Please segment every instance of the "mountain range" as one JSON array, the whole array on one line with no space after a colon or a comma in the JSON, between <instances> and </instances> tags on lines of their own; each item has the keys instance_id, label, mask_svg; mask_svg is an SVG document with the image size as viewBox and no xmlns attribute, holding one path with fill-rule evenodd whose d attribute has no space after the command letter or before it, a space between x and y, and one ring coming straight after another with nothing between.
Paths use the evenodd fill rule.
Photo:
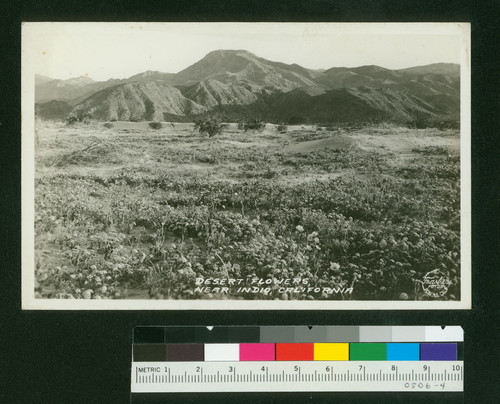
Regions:
<instances>
[{"instance_id":1,"label":"mountain range","mask_svg":"<svg viewBox=\"0 0 500 404\"><path fill-rule=\"evenodd\" d=\"M177 73L147 71L125 79L113 79L99 82L85 76L60 81L36 74L35 87L36 115L44 119L65 119L68 114L83 113L104 121L122 120L137 121L149 120L191 121L215 111L234 121L257 117L270 122L303 123L352 122L380 120L406 122L420 118L431 120L458 120L460 107L460 65L440 63L397 70L370 65L352 68L336 67L324 70L308 69L298 65L269 61L244 50L218 50L209 53L196 63Z\"/></svg>"}]
</instances>

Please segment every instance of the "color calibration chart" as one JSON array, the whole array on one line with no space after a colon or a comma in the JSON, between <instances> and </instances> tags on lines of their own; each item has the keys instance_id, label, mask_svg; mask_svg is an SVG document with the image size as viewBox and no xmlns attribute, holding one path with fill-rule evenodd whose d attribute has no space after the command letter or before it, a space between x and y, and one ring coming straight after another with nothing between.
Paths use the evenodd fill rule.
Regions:
<instances>
[{"instance_id":1,"label":"color calibration chart","mask_svg":"<svg viewBox=\"0 0 500 404\"><path fill-rule=\"evenodd\" d=\"M131 374L131 393L208 392L335 392L365 391L410 392L463 392L463 329L457 326L286 326L235 327L137 327L134 331Z\"/></svg>"}]
</instances>

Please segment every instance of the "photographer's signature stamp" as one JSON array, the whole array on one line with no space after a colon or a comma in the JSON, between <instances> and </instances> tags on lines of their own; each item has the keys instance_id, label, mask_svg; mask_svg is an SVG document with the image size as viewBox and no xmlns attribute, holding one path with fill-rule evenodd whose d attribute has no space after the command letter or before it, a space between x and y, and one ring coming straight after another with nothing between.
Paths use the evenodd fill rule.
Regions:
<instances>
[{"instance_id":1,"label":"photographer's signature stamp","mask_svg":"<svg viewBox=\"0 0 500 404\"><path fill-rule=\"evenodd\" d=\"M428 272L423 278L421 282L424 292L429 296L434 298L438 298L444 296L447 292L451 282L447 275L442 272L438 269Z\"/></svg>"}]
</instances>

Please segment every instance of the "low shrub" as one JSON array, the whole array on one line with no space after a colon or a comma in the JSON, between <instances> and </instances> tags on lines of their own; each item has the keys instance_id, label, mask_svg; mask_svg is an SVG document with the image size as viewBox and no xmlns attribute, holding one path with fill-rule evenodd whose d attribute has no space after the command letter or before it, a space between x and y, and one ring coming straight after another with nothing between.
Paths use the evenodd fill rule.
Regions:
<instances>
[{"instance_id":1,"label":"low shrub","mask_svg":"<svg viewBox=\"0 0 500 404\"><path fill-rule=\"evenodd\" d=\"M159 122L150 122L149 125L150 128L156 130L160 129L162 128L162 124Z\"/></svg>"},{"instance_id":2,"label":"low shrub","mask_svg":"<svg viewBox=\"0 0 500 404\"><path fill-rule=\"evenodd\" d=\"M111 122L107 122L103 124L104 127L110 129L114 127L114 126Z\"/></svg>"},{"instance_id":3,"label":"low shrub","mask_svg":"<svg viewBox=\"0 0 500 404\"><path fill-rule=\"evenodd\" d=\"M288 126L284 123L282 123L278 125L277 124L276 129L281 133L286 133L288 130Z\"/></svg>"},{"instance_id":4,"label":"low shrub","mask_svg":"<svg viewBox=\"0 0 500 404\"><path fill-rule=\"evenodd\" d=\"M71 115L66 118L66 124L68 125L72 125L78 122L78 120L76 116L75 115Z\"/></svg>"},{"instance_id":5,"label":"low shrub","mask_svg":"<svg viewBox=\"0 0 500 404\"><path fill-rule=\"evenodd\" d=\"M263 130L266 125L266 123L259 118L255 118L253 119L248 120L244 123L244 127L243 127L245 131L252 130Z\"/></svg>"},{"instance_id":6,"label":"low shrub","mask_svg":"<svg viewBox=\"0 0 500 404\"><path fill-rule=\"evenodd\" d=\"M84 111L80 110L77 110L72 112L67 116L66 120L66 124L68 125L72 125L76 123L86 123L84 124L90 123L90 122L93 118L92 114L89 112Z\"/></svg>"}]
</instances>

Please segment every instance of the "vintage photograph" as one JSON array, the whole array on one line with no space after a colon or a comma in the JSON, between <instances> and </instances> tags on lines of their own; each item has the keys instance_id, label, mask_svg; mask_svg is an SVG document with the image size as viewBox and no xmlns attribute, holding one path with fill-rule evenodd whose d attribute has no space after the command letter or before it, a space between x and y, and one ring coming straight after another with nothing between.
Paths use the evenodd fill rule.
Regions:
<instances>
[{"instance_id":1,"label":"vintage photograph","mask_svg":"<svg viewBox=\"0 0 500 404\"><path fill-rule=\"evenodd\" d=\"M22 257L24 309L221 309L470 309L470 25L446 23L364 24L312 23L41 23L22 24Z\"/></svg>"}]
</instances>

